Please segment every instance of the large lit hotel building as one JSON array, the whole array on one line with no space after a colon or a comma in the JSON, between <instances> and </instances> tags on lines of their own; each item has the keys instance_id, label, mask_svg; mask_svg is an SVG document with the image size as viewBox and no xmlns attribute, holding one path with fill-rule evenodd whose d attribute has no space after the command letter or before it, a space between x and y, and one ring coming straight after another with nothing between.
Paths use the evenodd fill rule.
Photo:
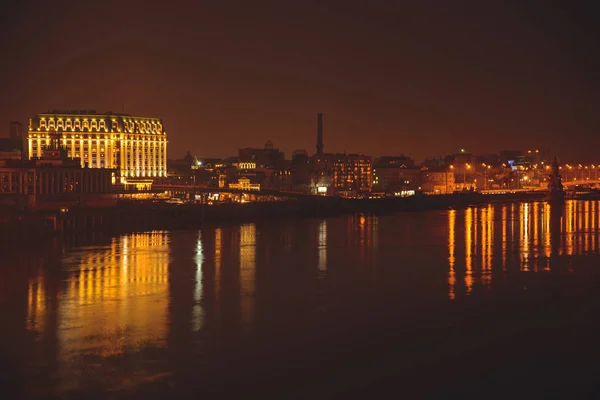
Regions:
<instances>
[{"instance_id":1,"label":"large lit hotel building","mask_svg":"<svg viewBox=\"0 0 600 400\"><path fill-rule=\"evenodd\" d=\"M72 110L70 111L54 111L37 115L30 119L28 137L28 150L29 158L40 158L43 150L49 146L51 132L61 135L61 145L70 158L80 158L82 167L115 169L117 173L113 183L129 184L146 182L151 183L154 178L167 177L167 139L161 118L134 117L127 114L107 112L101 115L94 110Z\"/></svg>"}]
</instances>

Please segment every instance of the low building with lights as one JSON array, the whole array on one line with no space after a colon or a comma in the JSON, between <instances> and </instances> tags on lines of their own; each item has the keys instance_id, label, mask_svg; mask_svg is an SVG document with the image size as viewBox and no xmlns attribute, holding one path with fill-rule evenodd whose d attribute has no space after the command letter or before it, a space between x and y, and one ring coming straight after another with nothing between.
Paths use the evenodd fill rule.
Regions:
<instances>
[{"instance_id":1,"label":"low building with lights","mask_svg":"<svg viewBox=\"0 0 600 400\"><path fill-rule=\"evenodd\" d=\"M117 171L113 184L121 184L126 186L147 187L155 178L167 177L167 137L162 120L158 118L136 117L122 113L98 113L94 110L77 110L55 111L39 114L30 119L27 139L28 153L30 159L40 158L50 143L50 135L54 132L60 135L60 146L66 150L68 158L80 159L81 167L113 169Z\"/></svg>"},{"instance_id":2,"label":"low building with lights","mask_svg":"<svg viewBox=\"0 0 600 400\"><path fill-rule=\"evenodd\" d=\"M230 189L242 190L247 191L260 191L261 185L258 183L253 183L250 178L246 177L241 177L237 179L237 182L233 182L228 185Z\"/></svg>"},{"instance_id":3,"label":"low building with lights","mask_svg":"<svg viewBox=\"0 0 600 400\"><path fill-rule=\"evenodd\" d=\"M5 154L0 155L0 208L18 209L22 211L27 209L46 210L55 210L73 207L107 207L116 205L116 198L112 191L111 182L116 171L111 169L104 169L81 168L80 160L67 158L65 152L51 144L43 152L40 158L29 160L21 160L18 153L12 156Z\"/></svg>"},{"instance_id":4,"label":"low building with lights","mask_svg":"<svg viewBox=\"0 0 600 400\"><path fill-rule=\"evenodd\" d=\"M455 183L453 171L448 168L442 167L434 168L436 167L431 167L422 169L422 183L421 185L423 194L449 194L455 192Z\"/></svg>"}]
</instances>

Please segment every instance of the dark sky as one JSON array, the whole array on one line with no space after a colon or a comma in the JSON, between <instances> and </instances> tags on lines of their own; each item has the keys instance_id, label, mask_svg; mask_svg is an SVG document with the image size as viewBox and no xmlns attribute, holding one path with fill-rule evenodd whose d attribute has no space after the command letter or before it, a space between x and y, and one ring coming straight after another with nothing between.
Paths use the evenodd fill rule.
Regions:
<instances>
[{"instance_id":1,"label":"dark sky","mask_svg":"<svg viewBox=\"0 0 600 400\"><path fill-rule=\"evenodd\" d=\"M54 108L85 108L163 118L170 142L170 157L180 157L188 149L198 156L224 156L236 154L238 147L260 147L269 139L289 156L294 149L315 150L316 111L324 112L325 150L380 155L409 154L418 159L450 153L461 147L480 153L509 149L539 148L563 157L600 163L598 114L600 95L597 13L584 1L507 1L493 0L347 1L333 2L312 0L248 1L25 1L9 0L1 12L0 39L0 121L19 120L26 122L32 115Z\"/></svg>"}]
</instances>

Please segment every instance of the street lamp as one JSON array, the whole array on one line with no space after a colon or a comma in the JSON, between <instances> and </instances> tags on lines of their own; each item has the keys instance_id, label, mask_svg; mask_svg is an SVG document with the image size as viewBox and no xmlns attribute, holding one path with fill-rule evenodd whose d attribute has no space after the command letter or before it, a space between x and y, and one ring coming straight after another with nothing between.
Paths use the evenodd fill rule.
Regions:
<instances>
[{"instance_id":1,"label":"street lamp","mask_svg":"<svg viewBox=\"0 0 600 400\"><path fill-rule=\"evenodd\" d=\"M449 165L449 167L450 168L446 169L446 189L445 193L448 194L448 176L449 170L453 170L454 168L454 166L453 165Z\"/></svg>"},{"instance_id":2,"label":"street lamp","mask_svg":"<svg viewBox=\"0 0 600 400\"><path fill-rule=\"evenodd\" d=\"M588 174L587 175L587 180L590 180L590 172L591 172L589 168L587 167L589 166L585 166L584 169L587 170Z\"/></svg>"},{"instance_id":3,"label":"street lamp","mask_svg":"<svg viewBox=\"0 0 600 400\"><path fill-rule=\"evenodd\" d=\"M466 184L466 170L471 168L470 164L466 163L464 168L463 169L463 189L465 188Z\"/></svg>"}]
</instances>

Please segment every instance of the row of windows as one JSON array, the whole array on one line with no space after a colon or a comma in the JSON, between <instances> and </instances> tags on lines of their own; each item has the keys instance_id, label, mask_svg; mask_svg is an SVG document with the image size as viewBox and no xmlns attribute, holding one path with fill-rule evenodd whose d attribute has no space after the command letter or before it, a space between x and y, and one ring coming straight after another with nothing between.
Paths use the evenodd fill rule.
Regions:
<instances>
[{"instance_id":1,"label":"row of windows","mask_svg":"<svg viewBox=\"0 0 600 400\"><path fill-rule=\"evenodd\" d=\"M51 118L47 122L44 118L40 120L40 128L45 129L93 129L97 130L101 129L106 130L106 124L104 120L93 120L89 121L86 119L82 120L76 119L73 123L70 118L64 121L61 119L55 120Z\"/></svg>"},{"instance_id":2,"label":"row of windows","mask_svg":"<svg viewBox=\"0 0 600 400\"><path fill-rule=\"evenodd\" d=\"M143 149L145 150L134 152L130 151L127 153L130 158L132 154L137 155L143 155L147 157L152 157L152 156L160 158L164 155L164 152L157 151L153 151L148 149ZM98 146L92 146L84 145L82 146L78 146L74 149L79 150L83 150L85 153L90 152L95 153L99 152L104 154L106 150L103 146L98 150ZM37 152L38 148L37 144L32 144L32 151ZM44 150L48 146L43 144L39 146L39 150ZM71 151L72 150L67 149L70 155Z\"/></svg>"},{"instance_id":3,"label":"row of windows","mask_svg":"<svg viewBox=\"0 0 600 400\"><path fill-rule=\"evenodd\" d=\"M137 131L141 130L143 132L162 133L162 125L153 122L135 121L129 121L125 120L124 123L125 129L130 132L133 131Z\"/></svg>"},{"instance_id":4,"label":"row of windows","mask_svg":"<svg viewBox=\"0 0 600 400\"><path fill-rule=\"evenodd\" d=\"M100 131L101 130L107 131L108 129L106 121L102 119L98 120L94 119L89 120L84 118L83 120L77 119L73 120L69 119L64 120L51 118L47 121L43 118L39 122L40 129L44 129L48 130L53 129L76 129L80 130L84 129ZM162 133L162 126L160 123L139 121L129 121L125 120L124 123L125 130L129 132L156 133ZM112 120L113 125L117 125L117 121Z\"/></svg>"},{"instance_id":5,"label":"row of windows","mask_svg":"<svg viewBox=\"0 0 600 400\"><path fill-rule=\"evenodd\" d=\"M141 140L138 142L124 140L124 146L129 148L132 147L160 148L161 148L162 141L158 140ZM108 144L109 138L84 138L66 139L62 139L62 144L76 144L87 143L95 145L98 143L104 144ZM51 138L31 138L31 144L40 143L49 143ZM118 141L117 146L118 148Z\"/></svg>"}]
</instances>

